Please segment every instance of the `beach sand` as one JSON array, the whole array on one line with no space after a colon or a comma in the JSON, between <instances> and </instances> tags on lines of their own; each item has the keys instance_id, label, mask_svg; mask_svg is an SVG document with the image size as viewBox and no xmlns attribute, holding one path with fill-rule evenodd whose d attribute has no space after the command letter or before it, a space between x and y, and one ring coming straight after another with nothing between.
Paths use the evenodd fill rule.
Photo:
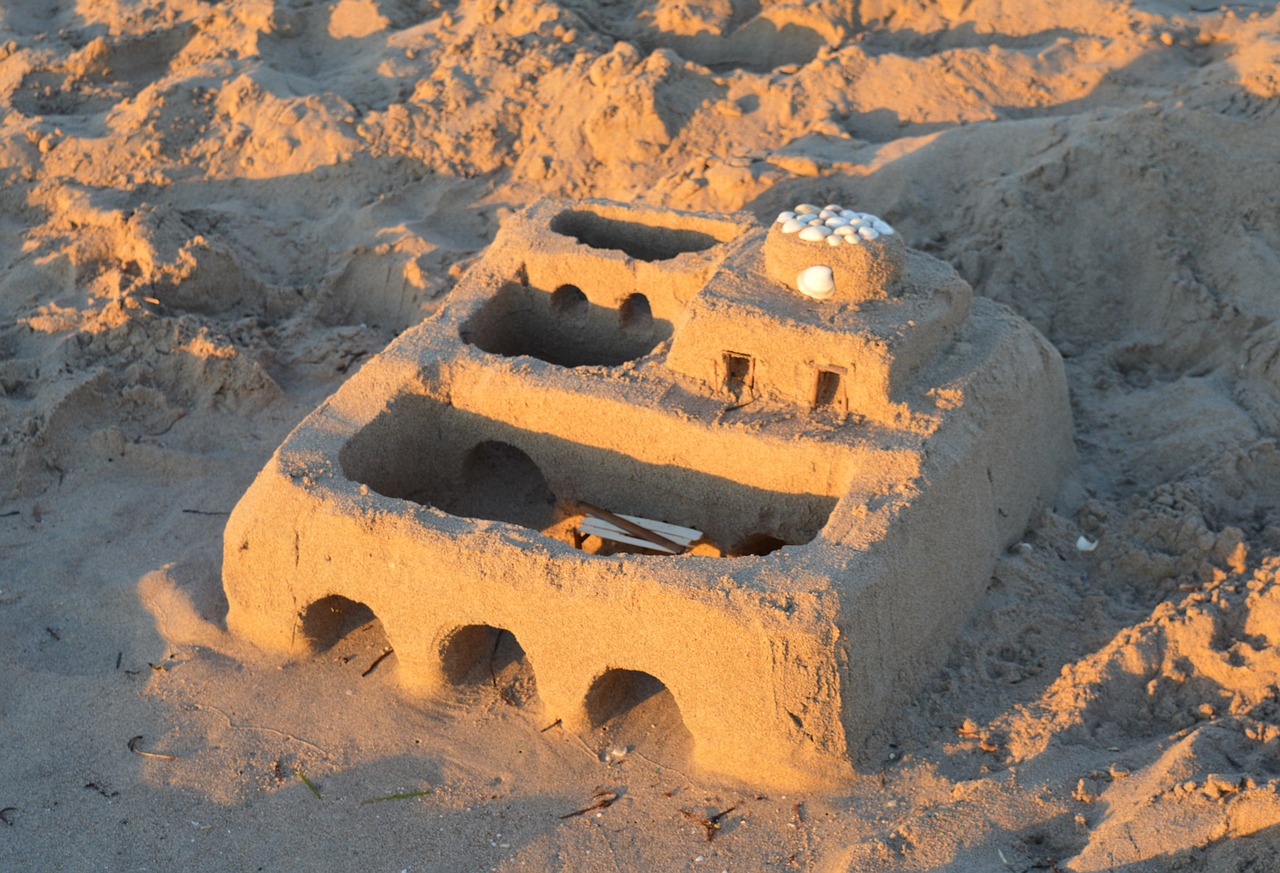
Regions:
<instances>
[{"instance_id":1,"label":"beach sand","mask_svg":"<svg viewBox=\"0 0 1280 873\"><path fill-rule=\"evenodd\" d=\"M415 0L7 0L0 20L0 870L819 871L1280 871L1280 294L1280 16L1274 3L946 0L430 2ZM531 686L530 665L516 659L429 700L403 694L379 623L360 623L326 650L284 663L227 634L220 571L225 518L287 432L395 335L433 313L508 215L547 194L772 216L796 202L839 202L886 217L909 245L952 263L976 291L1024 315L1063 353L1072 400L1080 472L997 565L983 601L912 702L855 751L856 778L837 791L798 795L713 778L689 766L690 738L662 696L585 735L547 724L536 697L498 693Z\"/></svg>"}]
</instances>

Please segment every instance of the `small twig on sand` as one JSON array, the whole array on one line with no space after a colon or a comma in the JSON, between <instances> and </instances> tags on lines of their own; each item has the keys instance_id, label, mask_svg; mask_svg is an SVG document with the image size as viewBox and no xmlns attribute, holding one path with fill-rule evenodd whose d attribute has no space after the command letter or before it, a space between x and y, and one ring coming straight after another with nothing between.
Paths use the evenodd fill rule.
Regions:
<instances>
[{"instance_id":1,"label":"small twig on sand","mask_svg":"<svg viewBox=\"0 0 1280 873\"><path fill-rule=\"evenodd\" d=\"M615 791L598 790L591 796L594 802L590 805L578 810L559 816L561 820L583 815L592 811L609 807L616 801L619 795Z\"/></svg>"},{"instance_id":2,"label":"small twig on sand","mask_svg":"<svg viewBox=\"0 0 1280 873\"><path fill-rule=\"evenodd\" d=\"M561 726L563 723L562 719L558 718L555 721L540 730L540 733L545 733L558 726Z\"/></svg>"},{"instance_id":3,"label":"small twig on sand","mask_svg":"<svg viewBox=\"0 0 1280 873\"><path fill-rule=\"evenodd\" d=\"M719 830L723 819L738 808L735 805L706 818L701 817L691 811L683 809L679 810L681 814L690 820L700 824L704 829L706 841L711 842Z\"/></svg>"},{"instance_id":4,"label":"small twig on sand","mask_svg":"<svg viewBox=\"0 0 1280 873\"><path fill-rule=\"evenodd\" d=\"M138 735L131 738L127 744L129 751L137 755L145 757L163 760L179 760L176 756L166 754L146 752L137 748L137 743L143 739L143 735Z\"/></svg>"},{"instance_id":5,"label":"small twig on sand","mask_svg":"<svg viewBox=\"0 0 1280 873\"><path fill-rule=\"evenodd\" d=\"M182 513L205 516L226 516L230 513L226 511L207 511L192 509L181 509Z\"/></svg>"},{"instance_id":6,"label":"small twig on sand","mask_svg":"<svg viewBox=\"0 0 1280 873\"><path fill-rule=\"evenodd\" d=\"M365 671L361 674L362 678L369 676L378 666L383 661L394 651L392 647L387 647L372 663Z\"/></svg>"},{"instance_id":7,"label":"small twig on sand","mask_svg":"<svg viewBox=\"0 0 1280 873\"><path fill-rule=\"evenodd\" d=\"M6 518L11 517L20 516L20 510L13 510L5 513L0 513L0 518Z\"/></svg>"},{"instance_id":8,"label":"small twig on sand","mask_svg":"<svg viewBox=\"0 0 1280 873\"><path fill-rule=\"evenodd\" d=\"M372 798L361 801L361 805L393 800L410 799L430 795L432 792L431 788L419 791L394 794Z\"/></svg>"},{"instance_id":9,"label":"small twig on sand","mask_svg":"<svg viewBox=\"0 0 1280 873\"><path fill-rule=\"evenodd\" d=\"M314 794L317 799L322 799L321 793L317 786L303 773L301 769L296 769L295 771L297 775L310 791Z\"/></svg>"}]
</instances>

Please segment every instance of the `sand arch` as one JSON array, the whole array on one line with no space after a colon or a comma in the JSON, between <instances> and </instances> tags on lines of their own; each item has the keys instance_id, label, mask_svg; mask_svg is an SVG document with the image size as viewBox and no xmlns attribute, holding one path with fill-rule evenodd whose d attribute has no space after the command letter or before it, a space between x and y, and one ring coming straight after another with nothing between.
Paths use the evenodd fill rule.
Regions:
<instances>
[{"instance_id":1,"label":"sand arch","mask_svg":"<svg viewBox=\"0 0 1280 873\"><path fill-rule=\"evenodd\" d=\"M633 293L624 299L619 308L619 323L624 330L639 331L652 331L654 324L653 315L649 300L643 293Z\"/></svg>"},{"instance_id":2,"label":"sand arch","mask_svg":"<svg viewBox=\"0 0 1280 873\"><path fill-rule=\"evenodd\" d=\"M378 618L366 604L337 594L332 594L313 602L299 614L300 634L307 642L312 652L317 653L329 650L350 633Z\"/></svg>"},{"instance_id":3,"label":"sand arch","mask_svg":"<svg viewBox=\"0 0 1280 873\"><path fill-rule=\"evenodd\" d=\"M480 623L457 626L443 635L439 647L440 664L445 680L455 686L492 687L503 700L514 705L523 705L536 697L536 680L533 665L514 633L506 628Z\"/></svg>"},{"instance_id":4,"label":"sand arch","mask_svg":"<svg viewBox=\"0 0 1280 873\"><path fill-rule=\"evenodd\" d=\"M578 286L571 284L560 285L552 294L550 302L551 309L561 315L585 314L589 304L588 298Z\"/></svg>"}]
</instances>

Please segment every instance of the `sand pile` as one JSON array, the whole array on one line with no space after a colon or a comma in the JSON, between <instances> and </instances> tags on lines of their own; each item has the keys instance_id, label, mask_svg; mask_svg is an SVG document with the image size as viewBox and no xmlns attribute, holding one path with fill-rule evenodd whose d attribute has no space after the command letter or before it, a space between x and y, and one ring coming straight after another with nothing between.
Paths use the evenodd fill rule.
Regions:
<instances>
[{"instance_id":1,"label":"sand pile","mask_svg":"<svg viewBox=\"0 0 1280 873\"><path fill-rule=\"evenodd\" d=\"M1280 328L1277 321L1280 19L1273 2L1220 7L1178 2L666 2L195 0L8 1L0 9L0 782L0 867L6 869L568 869L1069 870L1272 869L1280 819L1276 561L1280 551ZM453 695L427 705L400 695L380 627L353 614L329 647L305 661L279 665L225 636L218 559L224 517L291 426L396 334L432 312L509 212L544 195L591 196L771 216L797 202L840 202L884 217L910 245L952 262L977 291L1027 316L1065 355L1076 420L1080 480L999 564L983 604L923 695L859 751L858 779L837 795L788 797L706 780L685 766L688 738L661 696L586 739L546 726L528 693L528 664L510 650Z\"/></svg>"}]
</instances>

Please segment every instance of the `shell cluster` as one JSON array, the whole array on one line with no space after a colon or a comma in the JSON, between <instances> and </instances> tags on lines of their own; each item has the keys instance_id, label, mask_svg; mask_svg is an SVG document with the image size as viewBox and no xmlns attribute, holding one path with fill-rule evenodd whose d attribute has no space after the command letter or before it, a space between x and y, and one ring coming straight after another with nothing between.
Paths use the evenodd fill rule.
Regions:
<instances>
[{"instance_id":1,"label":"shell cluster","mask_svg":"<svg viewBox=\"0 0 1280 873\"><path fill-rule=\"evenodd\" d=\"M875 215L842 208L839 204L831 204L821 207L810 204L799 204L792 210L781 212L775 220L783 234L796 233L801 240L837 246L841 244L859 245L895 233L894 228Z\"/></svg>"}]
</instances>

